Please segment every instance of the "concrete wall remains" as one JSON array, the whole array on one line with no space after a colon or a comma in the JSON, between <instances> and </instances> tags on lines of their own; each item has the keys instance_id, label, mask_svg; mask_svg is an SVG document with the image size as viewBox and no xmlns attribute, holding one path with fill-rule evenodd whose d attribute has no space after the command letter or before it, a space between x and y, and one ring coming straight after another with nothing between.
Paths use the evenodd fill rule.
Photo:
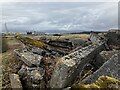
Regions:
<instances>
[{"instance_id":1,"label":"concrete wall remains","mask_svg":"<svg viewBox=\"0 0 120 90\"><path fill-rule=\"evenodd\" d=\"M67 86L75 79L77 75L79 75L82 70L86 64L90 62L96 55L104 49L105 42L103 42L98 45L90 45L81 49L70 54L65 56L59 60L55 68L51 79L49 85L52 88L63 88Z\"/></svg>"}]
</instances>

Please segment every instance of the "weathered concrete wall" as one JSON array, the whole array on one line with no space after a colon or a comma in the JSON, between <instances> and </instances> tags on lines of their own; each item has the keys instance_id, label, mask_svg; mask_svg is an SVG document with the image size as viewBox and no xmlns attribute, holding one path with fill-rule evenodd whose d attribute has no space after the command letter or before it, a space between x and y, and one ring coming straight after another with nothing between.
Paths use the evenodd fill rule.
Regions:
<instances>
[{"instance_id":1,"label":"weathered concrete wall","mask_svg":"<svg viewBox=\"0 0 120 90\"><path fill-rule=\"evenodd\" d=\"M101 69L99 69L91 75L86 78L86 79L79 83L85 84L89 84L95 82L98 78L98 77L103 75L106 76L110 76L115 78L119 80L120 80L119 69L120 71L120 65L119 60L120 62L120 56L119 58L120 54L120 50L119 53L112 56L112 58L103 64L100 68Z\"/></svg>"},{"instance_id":2,"label":"weathered concrete wall","mask_svg":"<svg viewBox=\"0 0 120 90\"><path fill-rule=\"evenodd\" d=\"M18 90L22 90L22 85L20 80L19 75L15 74L10 74L9 77L10 77L11 87L13 90L20 89Z\"/></svg>"},{"instance_id":3,"label":"weathered concrete wall","mask_svg":"<svg viewBox=\"0 0 120 90\"><path fill-rule=\"evenodd\" d=\"M51 88L63 88L67 86L72 81L76 78L77 74L78 76L79 74L82 70L84 66L92 60L93 60L93 59L98 53L104 49L104 44L106 43L101 43L98 45L90 45L81 49L80 48L77 52L76 50L75 52L65 56L59 60L56 66L51 79L49 84Z\"/></svg>"}]
</instances>

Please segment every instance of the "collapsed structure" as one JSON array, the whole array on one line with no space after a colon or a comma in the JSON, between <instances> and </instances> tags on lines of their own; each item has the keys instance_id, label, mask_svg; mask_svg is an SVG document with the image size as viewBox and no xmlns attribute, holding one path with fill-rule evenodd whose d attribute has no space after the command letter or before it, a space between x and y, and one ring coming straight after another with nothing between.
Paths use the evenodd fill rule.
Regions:
<instances>
[{"instance_id":1,"label":"collapsed structure","mask_svg":"<svg viewBox=\"0 0 120 90\"><path fill-rule=\"evenodd\" d=\"M21 83L22 81L23 88L60 88L62 89L67 87L70 86L75 83L84 84L90 84L96 81L99 77L103 75L113 77L119 80L120 80L119 70L120 70L120 33L119 29L116 33L116 31L110 31L104 35L103 36L99 36L96 34L91 34L90 39L92 43L92 44L89 45L85 47L75 50L73 50L70 54L66 55L67 53L64 52L59 50L53 49L53 47L49 46L51 44L58 45L54 43L56 42L47 42L47 44L41 43L37 44L34 40L34 44L30 38L30 42L29 44L28 39L19 38L22 42L27 41L24 49L16 50L15 51L15 56L19 58L23 63L20 70L19 69L18 74L20 77ZM69 48L72 44L70 42ZM12 81L13 83L13 79L9 79ZM59 47L61 46L60 44Z\"/></svg>"}]
</instances>

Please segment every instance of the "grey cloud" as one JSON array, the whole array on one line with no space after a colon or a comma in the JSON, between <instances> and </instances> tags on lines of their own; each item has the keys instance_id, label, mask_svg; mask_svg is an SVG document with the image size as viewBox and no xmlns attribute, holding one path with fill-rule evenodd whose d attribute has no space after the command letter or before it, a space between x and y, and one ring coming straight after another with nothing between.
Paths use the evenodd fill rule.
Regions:
<instances>
[{"instance_id":1,"label":"grey cloud","mask_svg":"<svg viewBox=\"0 0 120 90\"><path fill-rule=\"evenodd\" d=\"M117 14L117 3L110 3L86 2L79 2L75 3L71 2L60 2L62 3L54 2L48 2L44 3L38 2L21 2L17 3L11 3L7 5L4 5L2 9L3 15L2 13L3 23L6 22L8 23L10 29L16 31L14 30L18 30L22 29L23 31L28 30L30 29L31 31L32 29L39 30L106 30L113 27L117 27Z\"/></svg>"}]
</instances>

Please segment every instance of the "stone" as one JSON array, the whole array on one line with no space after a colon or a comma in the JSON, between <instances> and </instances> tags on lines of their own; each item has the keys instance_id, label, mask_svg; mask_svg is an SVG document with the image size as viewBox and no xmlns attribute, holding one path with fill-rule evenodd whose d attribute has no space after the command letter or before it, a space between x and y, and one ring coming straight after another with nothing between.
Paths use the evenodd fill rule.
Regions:
<instances>
[{"instance_id":1,"label":"stone","mask_svg":"<svg viewBox=\"0 0 120 90\"><path fill-rule=\"evenodd\" d=\"M111 56L115 54L116 52L117 54L117 50L113 51L103 51L98 54L95 59L92 63L93 66L98 69L99 68L108 60L112 57Z\"/></svg>"},{"instance_id":2,"label":"stone","mask_svg":"<svg viewBox=\"0 0 120 90\"><path fill-rule=\"evenodd\" d=\"M43 78L43 76L45 72L42 68L38 67L33 67L33 68L23 65L19 71L18 72L19 75L23 77L23 81L24 80L33 84L39 84L40 82Z\"/></svg>"},{"instance_id":3,"label":"stone","mask_svg":"<svg viewBox=\"0 0 120 90\"><path fill-rule=\"evenodd\" d=\"M104 45L105 43L103 42L98 45L90 45L81 49L78 50L74 52L63 57L59 60L58 61L55 68L50 81L49 86L52 88L63 88L65 87L77 77L77 74L78 76L86 64L90 62L98 53L104 49Z\"/></svg>"},{"instance_id":4,"label":"stone","mask_svg":"<svg viewBox=\"0 0 120 90\"><path fill-rule=\"evenodd\" d=\"M34 70L30 72L31 80L32 78L33 83L38 84L41 82L39 81L43 79L43 77L40 72L41 71L35 70Z\"/></svg>"},{"instance_id":5,"label":"stone","mask_svg":"<svg viewBox=\"0 0 120 90\"><path fill-rule=\"evenodd\" d=\"M42 58L43 58L43 56L35 54L33 54L33 53L23 49L23 50L16 49L15 51L14 51L17 57L21 60L28 66L32 67L33 66L39 66Z\"/></svg>"},{"instance_id":6,"label":"stone","mask_svg":"<svg viewBox=\"0 0 120 90\"><path fill-rule=\"evenodd\" d=\"M105 35L108 40L108 42L109 44L120 45L120 30L109 30L109 32Z\"/></svg>"},{"instance_id":7,"label":"stone","mask_svg":"<svg viewBox=\"0 0 120 90\"><path fill-rule=\"evenodd\" d=\"M22 85L18 74L10 74L9 77L10 77L11 87L13 90L20 89L18 90L22 90Z\"/></svg>"},{"instance_id":8,"label":"stone","mask_svg":"<svg viewBox=\"0 0 120 90\"><path fill-rule=\"evenodd\" d=\"M113 50L111 51L104 51L100 52L100 56L103 58L104 58L105 62L111 58L111 56L118 53L118 50Z\"/></svg>"},{"instance_id":9,"label":"stone","mask_svg":"<svg viewBox=\"0 0 120 90\"><path fill-rule=\"evenodd\" d=\"M18 71L18 74L21 76L23 76L27 74L27 69L25 65L22 65L21 69Z\"/></svg>"},{"instance_id":10,"label":"stone","mask_svg":"<svg viewBox=\"0 0 120 90\"><path fill-rule=\"evenodd\" d=\"M34 47L33 46L31 51L35 54L41 55L41 56L45 55L46 51L40 48Z\"/></svg>"},{"instance_id":11,"label":"stone","mask_svg":"<svg viewBox=\"0 0 120 90\"><path fill-rule=\"evenodd\" d=\"M92 33L90 33L90 41L94 44L99 44L101 42L101 38L98 34Z\"/></svg>"}]
</instances>

